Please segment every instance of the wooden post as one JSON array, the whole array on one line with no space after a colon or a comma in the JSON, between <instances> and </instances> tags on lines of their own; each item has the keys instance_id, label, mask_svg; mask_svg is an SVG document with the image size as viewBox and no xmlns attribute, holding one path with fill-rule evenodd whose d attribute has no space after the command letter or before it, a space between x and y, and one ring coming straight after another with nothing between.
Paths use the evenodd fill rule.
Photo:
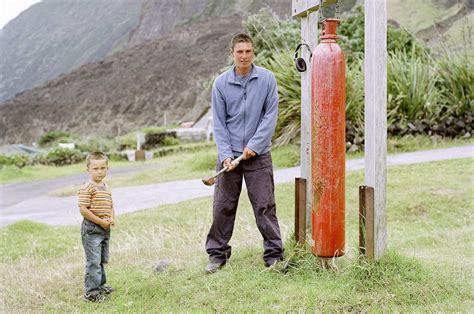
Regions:
<instances>
[{"instance_id":1,"label":"wooden post","mask_svg":"<svg viewBox=\"0 0 474 314\"><path fill-rule=\"evenodd\" d=\"M306 180L302 178L295 178L295 240L298 244L303 245L305 244L306 236Z\"/></svg>"},{"instance_id":2,"label":"wooden post","mask_svg":"<svg viewBox=\"0 0 474 314\"><path fill-rule=\"evenodd\" d=\"M359 189L359 254L364 255L369 259L374 259L374 190L372 187L364 186L360 186Z\"/></svg>"},{"instance_id":3,"label":"wooden post","mask_svg":"<svg viewBox=\"0 0 474 314\"><path fill-rule=\"evenodd\" d=\"M374 187L374 259L380 258L386 248L387 235L386 226L386 150L387 128L387 75L386 71L387 55L387 9L386 0L365 0L365 51L364 72L365 82L364 86L365 92L365 185Z\"/></svg>"},{"instance_id":4,"label":"wooden post","mask_svg":"<svg viewBox=\"0 0 474 314\"><path fill-rule=\"evenodd\" d=\"M301 133L300 156L300 174L301 178L306 179L306 226L311 227L312 196L311 198L312 191L311 184L312 184L311 171L311 64L309 58L310 52L303 48L301 56L306 60L308 70L301 73ZM319 12L308 13L310 15L301 19L301 35L305 42L310 46L312 50L318 45L318 18Z\"/></svg>"},{"instance_id":5,"label":"wooden post","mask_svg":"<svg viewBox=\"0 0 474 314\"><path fill-rule=\"evenodd\" d=\"M301 73L301 129L300 164L300 177L306 179L306 225L311 227L312 193L311 162L311 70L311 64L309 58L310 53L306 49L302 49L302 57L306 60L308 67L307 71ZM292 17L301 19L301 37L313 50L318 43L319 35L318 29L319 11L321 7L321 0L292 0ZM324 6L332 4L337 0L322 1Z\"/></svg>"}]
</instances>

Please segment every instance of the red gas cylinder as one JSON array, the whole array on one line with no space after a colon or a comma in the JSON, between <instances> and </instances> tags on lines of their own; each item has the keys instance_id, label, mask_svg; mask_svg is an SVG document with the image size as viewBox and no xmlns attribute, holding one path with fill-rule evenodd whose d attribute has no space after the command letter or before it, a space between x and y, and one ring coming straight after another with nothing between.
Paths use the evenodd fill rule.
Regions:
<instances>
[{"instance_id":1,"label":"red gas cylinder","mask_svg":"<svg viewBox=\"0 0 474 314\"><path fill-rule=\"evenodd\" d=\"M343 51L336 42L336 30L339 20L335 19L325 19L323 23L323 30L320 43L313 51L312 64L312 100L311 104L312 144L312 249L313 254L322 257L335 257L344 255L345 239L345 63Z\"/></svg>"}]
</instances>

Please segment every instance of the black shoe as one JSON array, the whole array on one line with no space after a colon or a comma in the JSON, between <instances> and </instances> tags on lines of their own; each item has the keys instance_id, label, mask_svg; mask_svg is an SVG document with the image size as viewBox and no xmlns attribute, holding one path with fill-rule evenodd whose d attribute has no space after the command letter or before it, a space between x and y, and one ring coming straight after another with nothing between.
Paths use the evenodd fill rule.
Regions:
<instances>
[{"instance_id":1,"label":"black shoe","mask_svg":"<svg viewBox=\"0 0 474 314\"><path fill-rule=\"evenodd\" d=\"M99 287L100 292L104 294L109 294L115 291L115 289L109 286L104 285Z\"/></svg>"},{"instance_id":2,"label":"black shoe","mask_svg":"<svg viewBox=\"0 0 474 314\"><path fill-rule=\"evenodd\" d=\"M216 272L221 268L223 267L225 263L221 263L209 262L206 267L205 269L205 273L207 274L211 274Z\"/></svg>"},{"instance_id":3,"label":"black shoe","mask_svg":"<svg viewBox=\"0 0 474 314\"><path fill-rule=\"evenodd\" d=\"M94 302L99 303L105 301L105 296L101 293L89 293L85 295L84 296L84 300L87 302Z\"/></svg>"},{"instance_id":4,"label":"black shoe","mask_svg":"<svg viewBox=\"0 0 474 314\"><path fill-rule=\"evenodd\" d=\"M282 261L284 259L275 259L273 260L265 261L265 267L269 268L270 267L274 266L278 263Z\"/></svg>"}]
</instances>

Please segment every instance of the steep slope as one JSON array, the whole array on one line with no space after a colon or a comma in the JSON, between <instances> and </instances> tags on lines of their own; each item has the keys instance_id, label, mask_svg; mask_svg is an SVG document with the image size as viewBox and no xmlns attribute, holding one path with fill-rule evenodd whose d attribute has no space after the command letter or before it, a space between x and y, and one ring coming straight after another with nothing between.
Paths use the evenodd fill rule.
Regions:
<instances>
[{"instance_id":1,"label":"steep slope","mask_svg":"<svg viewBox=\"0 0 474 314\"><path fill-rule=\"evenodd\" d=\"M249 13L256 12L262 8L270 8L277 15L281 17L289 16L291 9L291 1L285 0L235 0L231 1L213 0L176 0L172 1L154 0L145 0L138 25L133 29L127 46L131 46L145 42L154 40L159 38L177 26L185 23L190 24L196 21L202 21L214 17L219 17L232 15L237 13L243 16Z\"/></svg>"},{"instance_id":2,"label":"steep slope","mask_svg":"<svg viewBox=\"0 0 474 314\"><path fill-rule=\"evenodd\" d=\"M81 65L100 60L113 53L132 46L158 39L172 31L177 26L204 20L216 16L227 16L240 12L255 12L265 6L274 8L275 12L284 15L290 11L291 2L286 0L236 0L232 1L212 0L85 0L78 1L65 0L45 0L34 5L4 27L0 32L0 103L12 97L17 93L30 88L38 86L62 73L67 73Z\"/></svg>"},{"instance_id":3,"label":"steep slope","mask_svg":"<svg viewBox=\"0 0 474 314\"><path fill-rule=\"evenodd\" d=\"M102 61L82 66L68 75L63 75L38 88L23 92L0 107L0 143L30 142L35 140L46 131L57 130L66 130L81 134L104 134L116 135L121 132L133 130L148 125L158 125L162 123L165 111L169 120L193 119L210 101L209 90L203 87L210 77L221 69L227 63L229 42L232 34L241 28L241 16L235 15L195 23L180 28L159 40L150 43L142 44L107 57Z\"/></svg>"},{"instance_id":4,"label":"steep slope","mask_svg":"<svg viewBox=\"0 0 474 314\"><path fill-rule=\"evenodd\" d=\"M104 1L88 0L74 1L52 0L45 0L34 5L4 27L0 32L0 102L13 96L18 92L38 85L62 73L66 73L79 66L86 63L100 60L121 42L127 40L131 29L138 23L142 0L124 0Z\"/></svg>"}]
</instances>

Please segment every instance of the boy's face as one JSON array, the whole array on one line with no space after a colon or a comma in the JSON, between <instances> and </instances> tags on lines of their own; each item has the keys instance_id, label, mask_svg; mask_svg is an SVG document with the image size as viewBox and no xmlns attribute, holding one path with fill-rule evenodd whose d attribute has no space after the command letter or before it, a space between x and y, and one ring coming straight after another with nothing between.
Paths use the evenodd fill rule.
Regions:
<instances>
[{"instance_id":1,"label":"boy's face","mask_svg":"<svg viewBox=\"0 0 474 314\"><path fill-rule=\"evenodd\" d=\"M107 173L108 168L107 161L104 159L100 159L96 160L92 159L91 161L90 159L90 164L87 169L94 183L101 183L102 181L105 177Z\"/></svg>"}]
</instances>

